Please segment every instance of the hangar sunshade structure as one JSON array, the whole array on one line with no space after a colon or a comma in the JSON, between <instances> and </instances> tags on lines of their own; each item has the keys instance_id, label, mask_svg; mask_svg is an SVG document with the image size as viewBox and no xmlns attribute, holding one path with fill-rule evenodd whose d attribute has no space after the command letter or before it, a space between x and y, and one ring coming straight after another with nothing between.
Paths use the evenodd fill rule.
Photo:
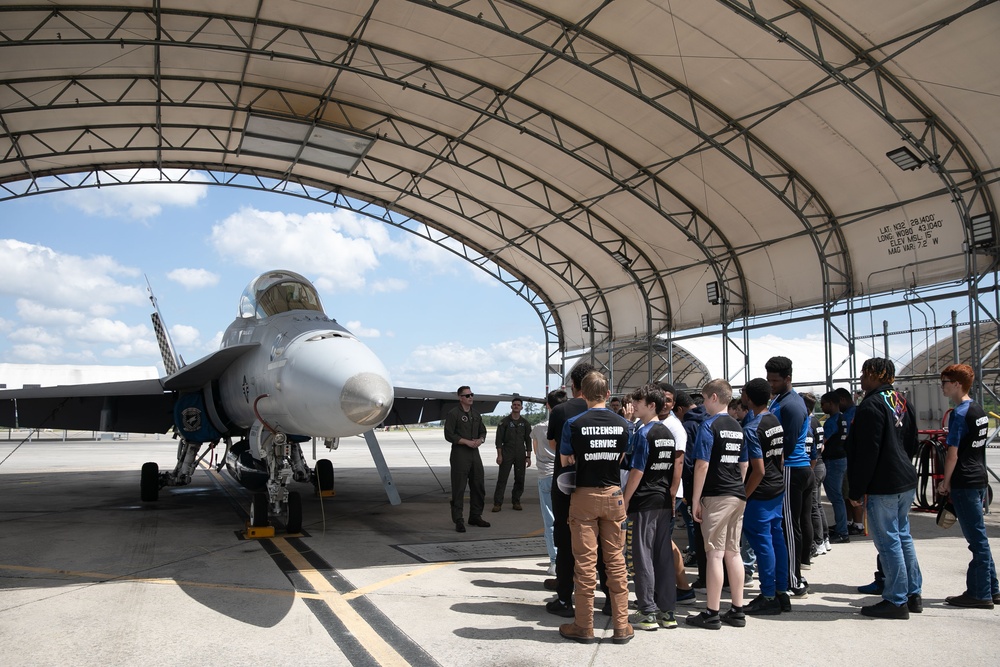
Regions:
<instances>
[{"instance_id":1,"label":"hangar sunshade structure","mask_svg":"<svg viewBox=\"0 0 1000 667\"><path fill-rule=\"evenodd\" d=\"M997 253L997 158L1000 153L1000 5L992 1L635 0L525 2L518 0L223 0L0 3L0 194L7 199L62 189L107 186L138 179L151 168L160 180L206 179L219 184L267 189L353 209L452 248L492 272L534 306L545 329L551 371L580 351L645 349L645 372L630 360L635 376L658 376L674 362L669 347L687 331L722 333L739 350L739 334L777 314L803 311L823 320L826 340L850 339L859 297L934 287L968 298L971 325L995 317ZM840 365L827 354L827 381Z\"/></svg>"}]
</instances>

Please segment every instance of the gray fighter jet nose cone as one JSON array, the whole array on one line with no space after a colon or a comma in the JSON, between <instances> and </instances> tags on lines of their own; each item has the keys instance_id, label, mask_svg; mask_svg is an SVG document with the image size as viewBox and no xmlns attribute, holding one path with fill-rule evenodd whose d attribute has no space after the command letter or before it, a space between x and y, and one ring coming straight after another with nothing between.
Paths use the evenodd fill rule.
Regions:
<instances>
[{"instance_id":1,"label":"gray fighter jet nose cone","mask_svg":"<svg viewBox=\"0 0 1000 667\"><path fill-rule=\"evenodd\" d=\"M363 372L355 375L346 382L341 397L341 407L345 415L355 423L364 426L376 426L384 420L392 406L393 400L393 389L384 377L375 373Z\"/></svg>"}]
</instances>

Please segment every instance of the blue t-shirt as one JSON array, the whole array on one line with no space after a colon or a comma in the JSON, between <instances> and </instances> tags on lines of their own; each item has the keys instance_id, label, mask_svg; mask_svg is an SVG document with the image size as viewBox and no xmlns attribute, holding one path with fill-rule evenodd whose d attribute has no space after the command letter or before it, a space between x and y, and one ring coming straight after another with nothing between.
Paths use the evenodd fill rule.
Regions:
<instances>
[{"instance_id":1,"label":"blue t-shirt","mask_svg":"<svg viewBox=\"0 0 1000 667\"><path fill-rule=\"evenodd\" d=\"M784 467L810 467L809 453L806 448L806 441L811 428L809 414L801 397L794 388L774 398L768 406L768 411L775 415L782 424L784 432Z\"/></svg>"}]
</instances>

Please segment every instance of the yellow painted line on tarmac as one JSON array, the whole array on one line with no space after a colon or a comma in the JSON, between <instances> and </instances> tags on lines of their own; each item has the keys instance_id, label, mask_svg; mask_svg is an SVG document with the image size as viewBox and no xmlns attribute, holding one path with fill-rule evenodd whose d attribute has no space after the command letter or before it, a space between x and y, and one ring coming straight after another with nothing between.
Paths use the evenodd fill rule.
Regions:
<instances>
[{"instance_id":1,"label":"yellow painted line on tarmac","mask_svg":"<svg viewBox=\"0 0 1000 667\"><path fill-rule=\"evenodd\" d=\"M385 666L409 666L408 662L398 653L351 607L346 597L337 591L321 572L317 570L284 538L272 538L273 544L278 548L296 570L312 587L345 627L373 658L379 664Z\"/></svg>"},{"instance_id":2,"label":"yellow painted line on tarmac","mask_svg":"<svg viewBox=\"0 0 1000 667\"><path fill-rule=\"evenodd\" d=\"M65 570L61 569L0 564L0 570L51 575L58 575L84 579L97 579L104 583L124 582L184 587L201 588L284 597L292 597L310 599L322 599L319 594L288 590L246 587L223 584L177 580L173 579L140 577L96 572Z\"/></svg>"},{"instance_id":3,"label":"yellow painted line on tarmac","mask_svg":"<svg viewBox=\"0 0 1000 667\"><path fill-rule=\"evenodd\" d=\"M452 562L441 562L432 564L425 567L398 575L363 587L357 588L350 592L343 594L343 598L347 600L351 600L404 580L421 575L448 565L452 565Z\"/></svg>"}]
</instances>

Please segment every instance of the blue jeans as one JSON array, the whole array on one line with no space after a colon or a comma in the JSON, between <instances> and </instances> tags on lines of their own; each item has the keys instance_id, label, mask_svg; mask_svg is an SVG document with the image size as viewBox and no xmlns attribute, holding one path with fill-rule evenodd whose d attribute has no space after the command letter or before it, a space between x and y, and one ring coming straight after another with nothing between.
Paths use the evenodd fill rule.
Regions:
<instances>
[{"instance_id":1,"label":"blue jeans","mask_svg":"<svg viewBox=\"0 0 1000 667\"><path fill-rule=\"evenodd\" d=\"M783 526L783 493L776 498L768 500L748 500L745 508L743 528L745 538L755 552L761 591L765 596L774 597L777 591L783 592L789 590L789 562Z\"/></svg>"},{"instance_id":2,"label":"blue jeans","mask_svg":"<svg viewBox=\"0 0 1000 667\"><path fill-rule=\"evenodd\" d=\"M869 495L867 501L868 519L872 537L880 558L885 574L885 585L882 596L886 600L898 606L906 604L908 595L920 594L922 589L922 578L909 526L908 513L915 495L915 488L898 494Z\"/></svg>"},{"instance_id":3,"label":"blue jeans","mask_svg":"<svg viewBox=\"0 0 1000 667\"><path fill-rule=\"evenodd\" d=\"M835 525L834 530L838 535L848 535L847 514L843 494L843 482L847 469L847 458L826 460L826 477L823 484L827 496L833 507Z\"/></svg>"},{"instance_id":4,"label":"blue jeans","mask_svg":"<svg viewBox=\"0 0 1000 667\"><path fill-rule=\"evenodd\" d=\"M553 477L549 475L547 476L538 476L537 482L539 493L539 504L543 522L543 531L547 550L549 557L550 563L555 563L556 559L556 548L554 542L553 531L554 517L552 503L552 483Z\"/></svg>"},{"instance_id":5,"label":"blue jeans","mask_svg":"<svg viewBox=\"0 0 1000 667\"><path fill-rule=\"evenodd\" d=\"M968 543L968 547L973 556L967 571L966 594L979 600L991 600L994 595L1000 593L995 566L985 528L983 512L984 502L988 496L986 487L975 489L951 489L951 500L963 534Z\"/></svg>"}]
</instances>

